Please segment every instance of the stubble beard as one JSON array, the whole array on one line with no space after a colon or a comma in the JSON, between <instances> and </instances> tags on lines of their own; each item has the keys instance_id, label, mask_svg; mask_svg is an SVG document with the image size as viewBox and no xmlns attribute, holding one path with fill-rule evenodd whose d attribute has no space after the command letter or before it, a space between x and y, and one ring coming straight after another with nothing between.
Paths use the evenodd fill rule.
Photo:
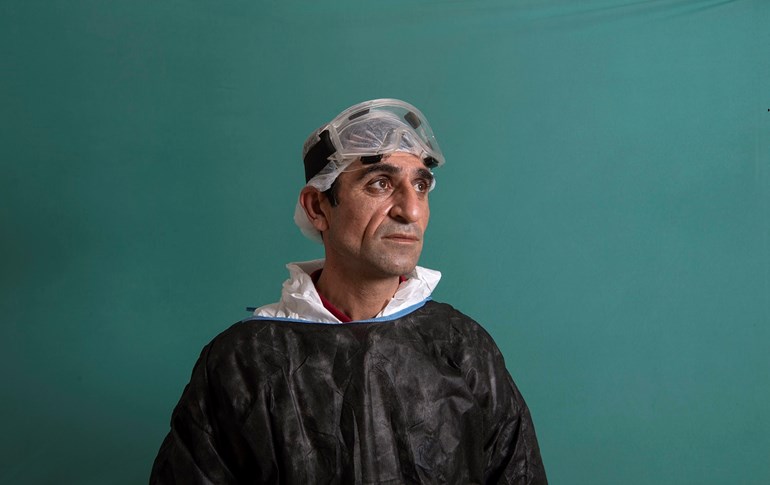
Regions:
<instances>
[{"instance_id":1,"label":"stubble beard","mask_svg":"<svg viewBox=\"0 0 770 485\"><path fill-rule=\"evenodd\" d=\"M378 275L384 277L390 277L408 275L413 271L417 264L421 251L422 244L419 242L419 248L412 248L408 251L397 251L397 248L373 248L369 249L366 259L370 265L373 275Z\"/></svg>"},{"instance_id":2,"label":"stubble beard","mask_svg":"<svg viewBox=\"0 0 770 485\"><path fill-rule=\"evenodd\" d=\"M384 226L379 229L372 240L372 244L362 246L361 251L362 260L368 263L374 275L379 275L385 277L399 276L406 275L412 272L417 264L422 250L422 231L413 228ZM396 233L415 235L419 239L411 243L399 243L382 237Z\"/></svg>"}]
</instances>

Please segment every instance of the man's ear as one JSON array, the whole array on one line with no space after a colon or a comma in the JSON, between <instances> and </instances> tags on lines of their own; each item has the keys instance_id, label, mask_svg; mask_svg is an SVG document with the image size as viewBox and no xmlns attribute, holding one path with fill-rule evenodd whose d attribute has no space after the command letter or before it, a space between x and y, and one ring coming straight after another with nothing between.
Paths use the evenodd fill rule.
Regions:
<instances>
[{"instance_id":1,"label":"man's ear","mask_svg":"<svg viewBox=\"0 0 770 485\"><path fill-rule=\"evenodd\" d=\"M326 231L329 225L327 213L331 208L325 195L316 188L311 186L305 186L302 190L299 197L299 201L305 212L308 218L316 229L321 232Z\"/></svg>"}]
</instances>

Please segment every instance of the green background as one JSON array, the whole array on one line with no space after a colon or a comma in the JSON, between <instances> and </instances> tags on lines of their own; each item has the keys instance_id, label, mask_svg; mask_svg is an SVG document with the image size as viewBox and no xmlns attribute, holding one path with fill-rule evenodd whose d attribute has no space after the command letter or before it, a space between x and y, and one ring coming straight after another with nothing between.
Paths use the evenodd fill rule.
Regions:
<instances>
[{"instance_id":1,"label":"green background","mask_svg":"<svg viewBox=\"0 0 770 485\"><path fill-rule=\"evenodd\" d=\"M336 1L3 0L0 6L0 310L2 317L0 483L144 484L175 405L203 344L246 313L243 309L277 300L286 262L321 257L321 247L303 239L291 219L302 181L301 146L309 132L352 103L376 97L398 97L413 103L429 117L447 159L431 197L432 219L421 264L444 272L435 296L479 320L496 339L533 413L549 478L553 484L770 484L770 172L770 2L700 0Z\"/></svg>"}]
</instances>

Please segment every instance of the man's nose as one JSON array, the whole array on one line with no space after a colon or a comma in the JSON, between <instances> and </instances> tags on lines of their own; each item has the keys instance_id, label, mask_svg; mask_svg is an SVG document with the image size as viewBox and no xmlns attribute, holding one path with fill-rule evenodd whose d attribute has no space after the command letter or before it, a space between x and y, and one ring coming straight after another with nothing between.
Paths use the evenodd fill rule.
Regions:
<instances>
[{"instance_id":1,"label":"man's nose","mask_svg":"<svg viewBox=\"0 0 770 485\"><path fill-rule=\"evenodd\" d=\"M394 192L393 196L394 200L390 212L392 218L404 223L412 223L418 221L424 214L427 209L427 202L424 198L424 194L419 194L410 184Z\"/></svg>"}]
</instances>

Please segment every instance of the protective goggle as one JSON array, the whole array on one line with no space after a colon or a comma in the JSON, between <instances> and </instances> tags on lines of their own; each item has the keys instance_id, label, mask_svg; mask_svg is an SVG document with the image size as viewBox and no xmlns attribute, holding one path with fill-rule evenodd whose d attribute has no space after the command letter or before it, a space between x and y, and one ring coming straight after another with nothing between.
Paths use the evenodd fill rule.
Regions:
<instances>
[{"instance_id":1,"label":"protective goggle","mask_svg":"<svg viewBox=\"0 0 770 485\"><path fill-rule=\"evenodd\" d=\"M428 168L440 167L445 161L431 128L423 114L416 108L408 103L395 99L377 99L358 104L347 109L317 131L317 141L308 148L304 156L306 182L322 171L331 160L340 163L360 158L364 164L377 163L383 156L396 152L408 152L420 158Z\"/></svg>"}]
</instances>

